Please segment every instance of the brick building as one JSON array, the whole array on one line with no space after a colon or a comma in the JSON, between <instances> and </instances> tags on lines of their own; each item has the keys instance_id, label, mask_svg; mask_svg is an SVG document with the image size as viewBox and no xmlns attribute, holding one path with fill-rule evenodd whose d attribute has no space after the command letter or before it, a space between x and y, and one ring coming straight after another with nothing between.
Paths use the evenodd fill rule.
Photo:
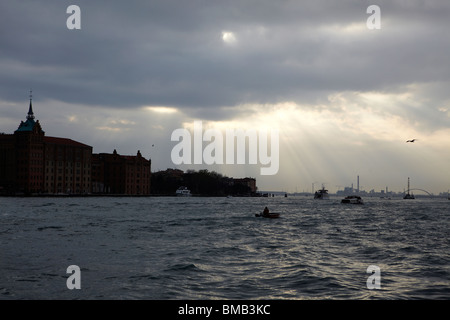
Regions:
<instances>
[{"instance_id":1,"label":"brick building","mask_svg":"<svg viewBox=\"0 0 450 320\"><path fill-rule=\"evenodd\" d=\"M82 194L91 192L91 175L90 171L92 152L92 147L66 138L47 137L40 124L35 118L33 111L31 97L26 121L21 121L17 130L12 134L0 134L0 192L8 194L55 194L59 193Z\"/></svg>"},{"instance_id":2,"label":"brick building","mask_svg":"<svg viewBox=\"0 0 450 320\"><path fill-rule=\"evenodd\" d=\"M151 160L144 159L139 150L136 156L118 154L115 149L112 154L105 153L93 154L92 167L93 193L112 194L143 195L150 195L151 168Z\"/></svg>"},{"instance_id":3,"label":"brick building","mask_svg":"<svg viewBox=\"0 0 450 320\"><path fill-rule=\"evenodd\" d=\"M93 154L91 146L67 138L53 137L46 136L39 122L34 116L31 97L26 121L22 121L14 134L0 134L0 194L88 194L92 193L137 194L150 194L151 161L144 159L139 151L136 156L119 156L115 150L113 154Z\"/></svg>"},{"instance_id":4,"label":"brick building","mask_svg":"<svg viewBox=\"0 0 450 320\"><path fill-rule=\"evenodd\" d=\"M78 194L86 194L91 193L91 173L92 147L70 139L53 137L44 137L44 166L45 170L44 175L44 193L48 193L53 194L57 193Z\"/></svg>"}]
</instances>

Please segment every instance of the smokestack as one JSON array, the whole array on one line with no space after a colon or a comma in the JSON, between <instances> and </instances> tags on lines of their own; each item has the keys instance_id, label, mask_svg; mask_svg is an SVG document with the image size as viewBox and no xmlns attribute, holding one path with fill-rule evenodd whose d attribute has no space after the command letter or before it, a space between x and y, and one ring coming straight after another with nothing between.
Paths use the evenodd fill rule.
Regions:
<instances>
[{"instance_id":1,"label":"smokestack","mask_svg":"<svg viewBox=\"0 0 450 320\"><path fill-rule=\"evenodd\" d=\"M359 185L360 187L359 180L359 174L357 177L357 191L359 194Z\"/></svg>"}]
</instances>

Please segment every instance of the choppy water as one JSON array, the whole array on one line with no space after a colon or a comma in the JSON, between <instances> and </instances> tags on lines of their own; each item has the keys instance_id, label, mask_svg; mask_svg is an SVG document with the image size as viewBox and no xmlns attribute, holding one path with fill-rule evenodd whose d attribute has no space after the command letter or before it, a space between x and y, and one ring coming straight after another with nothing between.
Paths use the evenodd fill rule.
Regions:
<instances>
[{"instance_id":1,"label":"choppy water","mask_svg":"<svg viewBox=\"0 0 450 320\"><path fill-rule=\"evenodd\" d=\"M0 198L0 299L450 299L450 201L444 199L388 200L367 198L363 206L339 204L339 198L322 201L305 198L160 198L103 197L99 198ZM65 284L69 275L65 271L70 264L81 267L81 290L69 290ZM370 274L365 272L370 265L377 265L381 271L381 289L368 290L366 282ZM254 217L266 205L273 211L282 213L281 219L266 219Z\"/></svg>"}]
</instances>

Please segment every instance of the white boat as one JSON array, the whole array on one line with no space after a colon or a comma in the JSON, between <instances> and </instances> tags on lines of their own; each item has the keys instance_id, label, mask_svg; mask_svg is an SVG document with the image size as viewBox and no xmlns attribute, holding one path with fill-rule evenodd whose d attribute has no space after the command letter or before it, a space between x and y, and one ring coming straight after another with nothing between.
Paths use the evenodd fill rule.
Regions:
<instances>
[{"instance_id":1,"label":"white boat","mask_svg":"<svg viewBox=\"0 0 450 320\"><path fill-rule=\"evenodd\" d=\"M329 199L328 189L327 191L324 187L323 185L322 188L322 189L315 192L314 199Z\"/></svg>"},{"instance_id":2,"label":"white boat","mask_svg":"<svg viewBox=\"0 0 450 320\"><path fill-rule=\"evenodd\" d=\"M176 195L179 196L187 197L191 196L191 192L190 191L187 187L182 186L180 187L176 190Z\"/></svg>"},{"instance_id":3,"label":"white boat","mask_svg":"<svg viewBox=\"0 0 450 320\"><path fill-rule=\"evenodd\" d=\"M359 196L348 196L341 200L341 203L358 204L363 204L363 201L361 197Z\"/></svg>"}]
</instances>

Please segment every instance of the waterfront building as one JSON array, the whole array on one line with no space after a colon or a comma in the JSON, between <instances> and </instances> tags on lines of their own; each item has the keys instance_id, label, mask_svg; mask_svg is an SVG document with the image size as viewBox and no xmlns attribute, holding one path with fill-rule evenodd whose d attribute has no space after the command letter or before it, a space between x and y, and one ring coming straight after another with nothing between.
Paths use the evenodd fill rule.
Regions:
<instances>
[{"instance_id":1,"label":"waterfront building","mask_svg":"<svg viewBox=\"0 0 450 320\"><path fill-rule=\"evenodd\" d=\"M150 195L151 175L151 160L144 159L139 150L136 156L118 154L115 149L112 154L107 153L93 154L92 168L93 176L93 193L108 194L143 195Z\"/></svg>"},{"instance_id":2,"label":"waterfront building","mask_svg":"<svg viewBox=\"0 0 450 320\"><path fill-rule=\"evenodd\" d=\"M143 158L139 150L136 156L121 156L115 151L111 154L93 154L92 146L67 138L46 136L39 121L34 117L31 95L26 121L21 121L17 130L12 134L0 133L0 194L13 195L33 195L58 194L79 195L95 193L138 195L150 195L151 161Z\"/></svg>"},{"instance_id":3,"label":"waterfront building","mask_svg":"<svg viewBox=\"0 0 450 320\"><path fill-rule=\"evenodd\" d=\"M92 154L92 147L70 139L46 136L39 121L35 119L31 96L26 121L21 121L17 130L12 134L0 134L0 192L4 194L53 194L64 193L77 194L90 193L91 189L90 174L90 166Z\"/></svg>"}]
</instances>

